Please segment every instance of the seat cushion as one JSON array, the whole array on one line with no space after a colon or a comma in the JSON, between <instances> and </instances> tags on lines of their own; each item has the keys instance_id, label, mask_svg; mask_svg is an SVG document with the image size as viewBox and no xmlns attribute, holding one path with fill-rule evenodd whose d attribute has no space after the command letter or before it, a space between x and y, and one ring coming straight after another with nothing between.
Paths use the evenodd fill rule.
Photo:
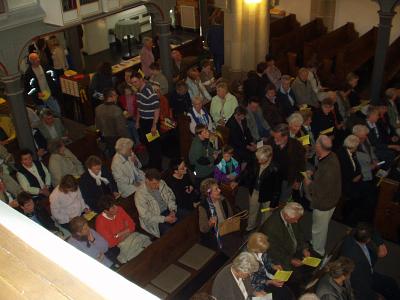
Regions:
<instances>
[{"instance_id":1,"label":"seat cushion","mask_svg":"<svg viewBox=\"0 0 400 300\"><path fill-rule=\"evenodd\" d=\"M183 284L183 282L189 278L191 274L187 271L173 264L171 264L155 278L151 281L152 284L157 287L170 294L170 293L174 292L177 288Z\"/></svg>"},{"instance_id":2,"label":"seat cushion","mask_svg":"<svg viewBox=\"0 0 400 300\"><path fill-rule=\"evenodd\" d=\"M186 252L178 261L180 263L193 269L197 271L201 269L215 254L215 251L212 250L206 247L199 244L196 244Z\"/></svg>"},{"instance_id":3,"label":"seat cushion","mask_svg":"<svg viewBox=\"0 0 400 300\"><path fill-rule=\"evenodd\" d=\"M167 298L168 294L161 290L151 284L148 284L148 285L144 287L144 289L161 299L165 299Z\"/></svg>"}]
</instances>

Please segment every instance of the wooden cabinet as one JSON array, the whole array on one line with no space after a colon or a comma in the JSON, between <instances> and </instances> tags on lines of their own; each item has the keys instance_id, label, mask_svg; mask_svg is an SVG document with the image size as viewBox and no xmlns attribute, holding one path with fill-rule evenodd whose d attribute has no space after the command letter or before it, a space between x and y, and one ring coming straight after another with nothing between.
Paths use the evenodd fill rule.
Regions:
<instances>
[{"instance_id":1,"label":"wooden cabinet","mask_svg":"<svg viewBox=\"0 0 400 300\"><path fill-rule=\"evenodd\" d=\"M400 225L400 203L398 198L400 197L399 188L399 182L387 179L383 179L380 185L380 189L376 211L375 216L375 221L374 223L380 234L386 239L394 241L399 241Z\"/></svg>"},{"instance_id":2,"label":"wooden cabinet","mask_svg":"<svg viewBox=\"0 0 400 300\"><path fill-rule=\"evenodd\" d=\"M184 28L194 29L198 29L200 27L199 16L199 5L198 1L192 0L178 0L176 1L177 5L177 8L179 15L180 24L179 25Z\"/></svg>"}]
</instances>

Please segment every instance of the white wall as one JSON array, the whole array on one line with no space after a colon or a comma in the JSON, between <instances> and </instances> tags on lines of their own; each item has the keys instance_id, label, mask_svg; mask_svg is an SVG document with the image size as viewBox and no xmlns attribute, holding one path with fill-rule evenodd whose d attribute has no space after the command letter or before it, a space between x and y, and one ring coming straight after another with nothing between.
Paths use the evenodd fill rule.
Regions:
<instances>
[{"instance_id":1,"label":"white wall","mask_svg":"<svg viewBox=\"0 0 400 300\"><path fill-rule=\"evenodd\" d=\"M369 0L336 0L336 8L334 24L334 28L337 28L341 26L350 21L354 23L356 31L361 35L365 33L370 30L374 26L378 26L379 22L379 17L377 11L379 10L379 6L376 2ZM396 10L397 14L394 16L392 26L391 38L391 42L400 36L400 7L397 7Z\"/></svg>"},{"instance_id":2,"label":"white wall","mask_svg":"<svg viewBox=\"0 0 400 300\"><path fill-rule=\"evenodd\" d=\"M288 14L291 13L296 14L297 20L301 23L299 24L303 25L309 22L311 17L311 0L280 0L279 6L276 7L283 10Z\"/></svg>"}]
</instances>

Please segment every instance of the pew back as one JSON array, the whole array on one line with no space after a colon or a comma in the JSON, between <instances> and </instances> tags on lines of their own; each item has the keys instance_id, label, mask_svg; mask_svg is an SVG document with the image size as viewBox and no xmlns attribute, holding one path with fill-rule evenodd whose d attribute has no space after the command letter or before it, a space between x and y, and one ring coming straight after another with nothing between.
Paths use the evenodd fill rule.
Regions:
<instances>
[{"instance_id":1,"label":"pew back","mask_svg":"<svg viewBox=\"0 0 400 300\"><path fill-rule=\"evenodd\" d=\"M400 37L398 37L390 46L388 49L387 53L385 66L384 81L384 87L394 78L396 74L400 72Z\"/></svg>"},{"instance_id":2,"label":"pew back","mask_svg":"<svg viewBox=\"0 0 400 300\"><path fill-rule=\"evenodd\" d=\"M300 25L296 18L296 14L290 14L282 18L275 20L270 23L270 38L278 37L283 35L300 27Z\"/></svg>"}]
</instances>

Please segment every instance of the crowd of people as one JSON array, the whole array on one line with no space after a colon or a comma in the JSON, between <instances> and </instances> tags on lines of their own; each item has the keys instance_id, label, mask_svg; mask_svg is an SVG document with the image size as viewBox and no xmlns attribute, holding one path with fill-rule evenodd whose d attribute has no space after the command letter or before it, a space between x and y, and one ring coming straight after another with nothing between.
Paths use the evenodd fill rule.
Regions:
<instances>
[{"instance_id":1,"label":"crowd of people","mask_svg":"<svg viewBox=\"0 0 400 300\"><path fill-rule=\"evenodd\" d=\"M247 248L217 275L213 287L213 295L218 299L241 299L273 293L273 299L293 299L308 282L311 272L303 263L303 258L309 256L324 257L327 253L326 246L330 220L338 208L338 218L355 229L344 242L339 258L329 263L313 291L322 299L378 299L378 294L388 299L400 299L399 289L394 280L373 270L376 258L386 256L387 248L370 227L373 219L378 193L375 174L380 170L389 170L400 150L400 91L389 87L380 103L366 104L357 88L358 76L352 73L347 75L347 88L338 92L321 86L318 76L318 64L314 61L299 70L296 78L281 73L272 56L267 56L237 89L221 76L221 59L216 53L217 73L213 72L213 62L207 58L198 65L190 65L178 50L172 50L173 85L169 85L152 53L152 39L143 39L144 45L140 53L142 73L126 69L123 81L117 82L108 63L102 63L91 82L91 97L95 112L95 125L100 132L103 157L92 155L83 163L68 149L69 137L62 123L56 73L47 67L40 53L30 53L29 58L30 66L25 75L25 92L39 111L39 116L28 108L36 150L21 149L15 162L4 147L0 145L3 162L0 187L2 199L42 226L63 237L66 229L71 235L67 242L109 267L117 267L133 258L151 244L151 239L161 237L192 211L198 211L202 244L221 251L228 245L219 234L219 225L236 212L238 208L220 191L227 188L234 193L238 187L248 190L249 215L246 230ZM176 149L178 119L185 114L189 121L187 131L193 135L187 159L181 157ZM305 210L311 210L312 217L311 242L304 240L303 228L298 224ZM119 199L132 197L139 216L139 225L118 203ZM280 270L294 270L292 284L287 284L274 278L274 273ZM163 166L165 145L175 148L167 169ZM92 228L84 217L92 212L99 214ZM149 159L146 165L137 156L146 151ZM377 252L369 245L376 242ZM226 139L220 136L227 131Z\"/></svg>"}]
</instances>

